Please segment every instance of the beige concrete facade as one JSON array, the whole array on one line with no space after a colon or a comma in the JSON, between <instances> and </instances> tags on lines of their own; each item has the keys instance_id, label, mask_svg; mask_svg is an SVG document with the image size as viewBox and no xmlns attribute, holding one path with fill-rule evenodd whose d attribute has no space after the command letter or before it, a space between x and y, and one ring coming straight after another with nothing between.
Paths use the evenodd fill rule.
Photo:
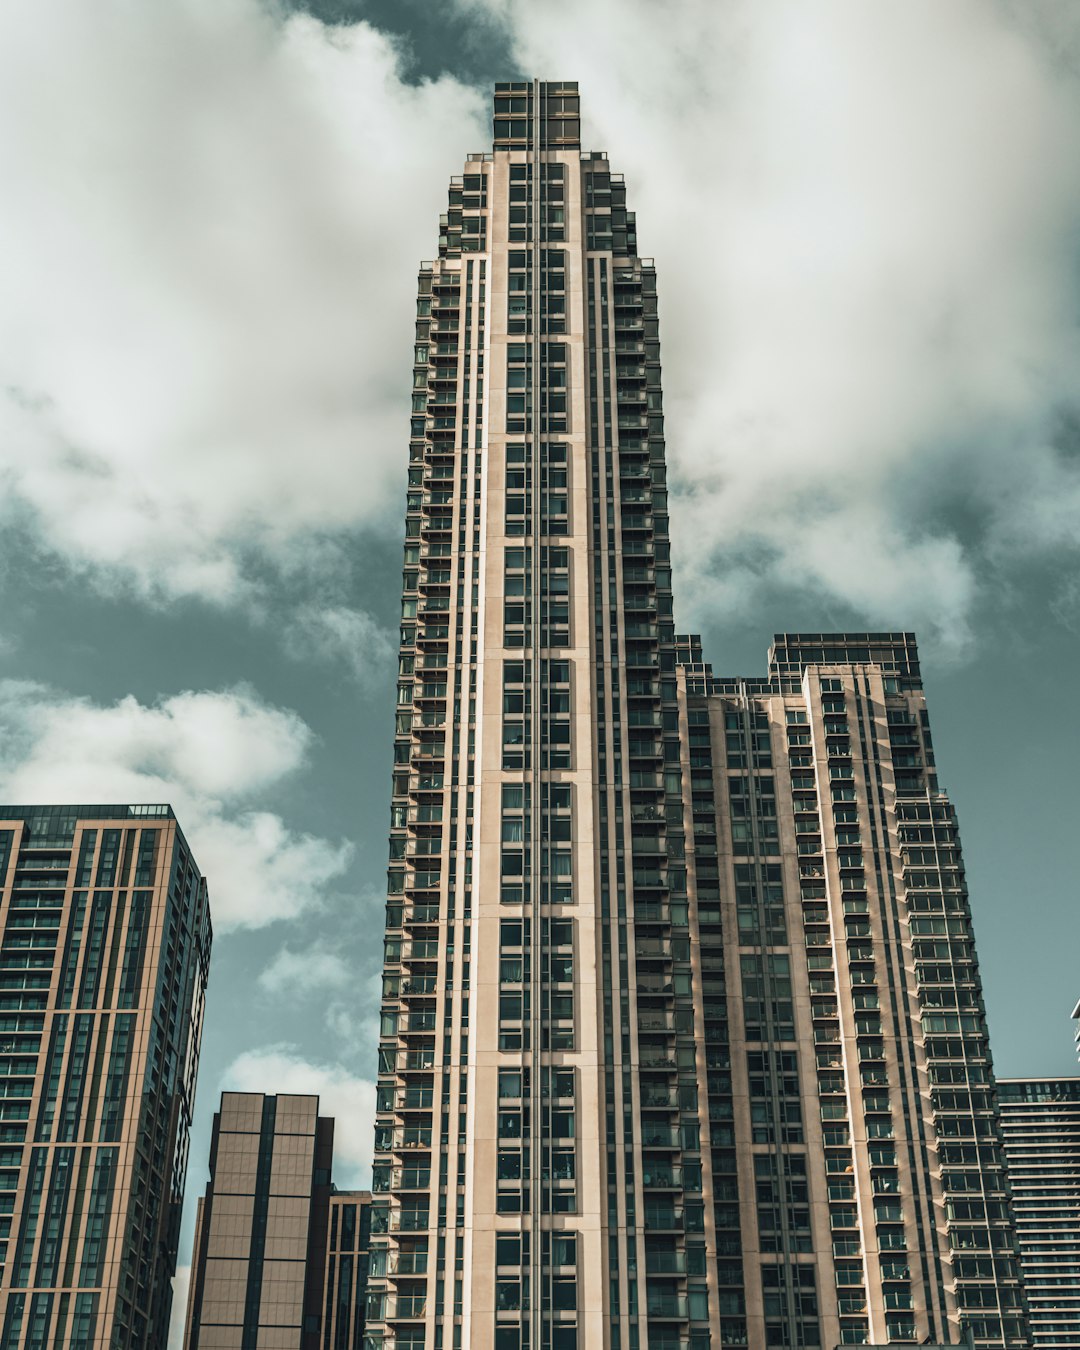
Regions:
<instances>
[{"instance_id":1,"label":"beige concrete facade","mask_svg":"<svg viewBox=\"0 0 1080 1350\"><path fill-rule=\"evenodd\" d=\"M694 886L703 952L707 917L722 930L727 999L727 1068L710 1087L713 1120L728 1090L744 1286L744 1315L730 1329L753 1346L957 1341L968 1330L978 1345L1029 1345L994 1095L994 1084L954 808L938 782L914 642L911 634L816 635L778 637L768 680L715 680L692 650L681 678L696 859L718 857L715 914L699 878Z\"/></svg>"},{"instance_id":2,"label":"beige concrete facade","mask_svg":"<svg viewBox=\"0 0 1080 1350\"><path fill-rule=\"evenodd\" d=\"M166 1345L211 939L206 887L169 807L0 807L0 1074L1 1229L4 1260L0 1290L0 1340L5 1347L161 1347Z\"/></svg>"},{"instance_id":3,"label":"beige concrete facade","mask_svg":"<svg viewBox=\"0 0 1080 1350\"><path fill-rule=\"evenodd\" d=\"M372 1235L374 1253L385 1243L387 1278L372 1278L368 1344L472 1346L644 1344L648 1295L636 1078L636 984L625 955L632 863L630 773L641 783L654 818L663 820L657 591L667 592L666 519L654 281L650 263L636 259L621 178L578 148L575 86L545 86L529 93L532 122L501 121L494 155L474 156L452 188L442 258L421 273L390 887ZM641 688L642 728L631 754L624 678L630 669ZM628 625L622 579L624 550L641 573ZM668 1310L675 1325L687 1321L684 1263ZM662 873L655 868L656 904L664 909ZM702 1264L700 1320L708 1321Z\"/></svg>"},{"instance_id":4,"label":"beige concrete facade","mask_svg":"<svg viewBox=\"0 0 1080 1350\"><path fill-rule=\"evenodd\" d=\"M781 641L768 680L713 682L693 641L674 636L655 269L639 253L624 184L602 155L580 152L577 86L535 83L496 86L494 152L472 156L452 185L437 260L421 268L418 291L375 1150L366 1350L615 1350L850 1343L944 1336L965 1321L982 1345L1018 1345L1024 1329L996 1144L989 1061L960 864L951 806L936 788L911 635ZM842 736L830 701L857 707ZM913 956L925 940L947 950L940 961ZM952 1193L978 1186L983 1211Z\"/></svg>"}]
</instances>

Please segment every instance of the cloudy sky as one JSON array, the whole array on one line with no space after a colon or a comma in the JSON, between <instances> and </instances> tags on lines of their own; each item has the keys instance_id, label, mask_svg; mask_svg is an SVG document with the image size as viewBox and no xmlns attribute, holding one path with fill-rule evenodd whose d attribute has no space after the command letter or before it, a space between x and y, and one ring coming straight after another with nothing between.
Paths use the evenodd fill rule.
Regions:
<instances>
[{"instance_id":1,"label":"cloudy sky","mask_svg":"<svg viewBox=\"0 0 1080 1350\"><path fill-rule=\"evenodd\" d=\"M773 630L913 627L920 635L942 777L960 808L998 1071L1015 1075L1074 1071L1068 1014L1080 991L1077 889L1066 842L1076 830L1076 661L1080 651L1080 17L1074 4L995 0L527 0L317 0L293 7L246 0L0 2L0 578L0 795L9 800L172 800L210 881L217 933L190 1193L203 1186L209 1120L221 1085L316 1090L339 1112L339 1180L358 1183L367 1170L412 313L416 263L434 252L447 181L488 139L490 81L532 75L580 80L587 141L626 174L643 244L659 268L680 628L699 628L718 671L757 673Z\"/></svg>"}]
</instances>

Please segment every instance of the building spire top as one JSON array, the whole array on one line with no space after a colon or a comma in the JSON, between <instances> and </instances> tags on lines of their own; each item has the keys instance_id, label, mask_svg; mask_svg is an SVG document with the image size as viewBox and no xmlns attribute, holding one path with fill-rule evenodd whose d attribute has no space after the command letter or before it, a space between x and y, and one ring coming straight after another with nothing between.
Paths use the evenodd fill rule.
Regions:
<instances>
[{"instance_id":1,"label":"building spire top","mask_svg":"<svg viewBox=\"0 0 1080 1350\"><path fill-rule=\"evenodd\" d=\"M553 149L580 149L580 101L577 81L546 82L536 80L496 84L494 94L494 150Z\"/></svg>"}]
</instances>

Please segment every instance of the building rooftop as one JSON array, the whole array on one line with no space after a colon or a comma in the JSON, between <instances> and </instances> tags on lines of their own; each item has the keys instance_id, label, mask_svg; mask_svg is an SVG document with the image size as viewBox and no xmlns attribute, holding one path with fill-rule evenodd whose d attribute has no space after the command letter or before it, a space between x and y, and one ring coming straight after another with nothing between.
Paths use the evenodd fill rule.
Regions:
<instances>
[{"instance_id":1,"label":"building rooftop","mask_svg":"<svg viewBox=\"0 0 1080 1350\"><path fill-rule=\"evenodd\" d=\"M580 101L577 82L522 81L495 84L493 107L493 145L495 150L556 149L580 149Z\"/></svg>"},{"instance_id":2,"label":"building rooftop","mask_svg":"<svg viewBox=\"0 0 1080 1350\"><path fill-rule=\"evenodd\" d=\"M998 1098L1003 1103L1025 1102L1030 1103L1071 1101L1080 1102L1080 1076L1068 1076L1057 1078L997 1078Z\"/></svg>"}]
</instances>

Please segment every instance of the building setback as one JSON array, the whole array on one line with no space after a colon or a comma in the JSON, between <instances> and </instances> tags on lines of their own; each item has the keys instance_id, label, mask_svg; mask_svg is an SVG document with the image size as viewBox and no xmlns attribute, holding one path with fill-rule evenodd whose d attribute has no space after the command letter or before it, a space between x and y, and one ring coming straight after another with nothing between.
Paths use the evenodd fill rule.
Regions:
<instances>
[{"instance_id":1,"label":"building setback","mask_svg":"<svg viewBox=\"0 0 1080 1350\"><path fill-rule=\"evenodd\" d=\"M0 1281L0 1344L6 1349L49 1347L165 1350L211 942L207 889L169 806L95 806L0 806L0 1221L3 1263Z\"/></svg>"},{"instance_id":2,"label":"building setback","mask_svg":"<svg viewBox=\"0 0 1080 1350\"><path fill-rule=\"evenodd\" d=\"M1022 1270L1029 1305L1032 1345L1038 1350L1076 1350L1080 1345L1080 1077L1043 1080L1007 1079L998 1081L1002 1131L1016 1220Z\"/></svg>"},{"instance_id":3,"label":"building setback","mask_svg":"<svg viewBox=\"0 0 1080 1350\"><path fill-rule=\"evenodd\" d=\"M360 1350L366 1289L369 1192L335 1192L331 1180L334 1121L319 1115L318 1096L225 1092L214 1120L210 1156L210 1181L198 1205L185 1338L186 1350Z\"/></svg>"},{"instance_id":4,"label":"building setback","mask_svg":"<svg viewBox=\"0 0 1080 1350\"><path fill-rule=\"evenodd\" d=\"M366 1336L367 1350L548 1350L798 1346L957 1339L962 1324L982 1346L1027 1344L994 1105L993 1082L954 813L935 777L914 641L910 634L790 635L778 640L766 679L714 681L695 639L675 637L654 266L639 254L624 184L601 153L580 151L578 86L538 82L495 86L494 153L472 155L451 188L436 261L422 265L417 300Z\"/></svg>"}]
</instances>

